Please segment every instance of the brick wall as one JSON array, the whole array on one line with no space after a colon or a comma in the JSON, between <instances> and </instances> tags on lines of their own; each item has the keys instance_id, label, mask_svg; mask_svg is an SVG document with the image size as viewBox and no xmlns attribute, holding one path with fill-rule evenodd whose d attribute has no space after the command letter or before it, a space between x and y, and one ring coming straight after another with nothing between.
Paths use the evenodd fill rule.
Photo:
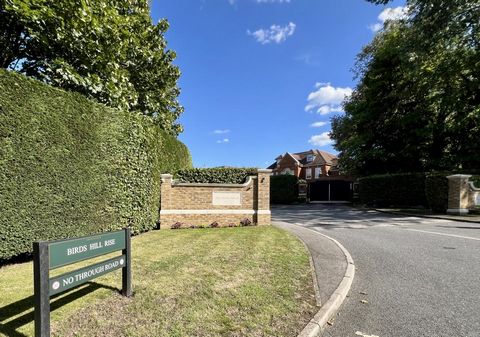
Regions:
<instances>
[{"instance_id":1,"label":"brick wall","mask_svg":"<svg viewBox=\"0 0 480 337\"><path fill-rule=\"evenodd\" d=\"M474 187L472 182L468 182L471 175L464 175L459 174L453 175L447 177L449 181L448 204L448 208L447 212L451 214L467 214L469 210L474 208L480 204L480 189Z\"/></svg>"},{"instance_id":2,"label":"brick wall","mask_svg":"<svg viewBox=\"0 0 480 337\"><path fill-rule=\"evenodd\" d=\"M169 228L172 224L179 222L189 225L208 225L215 221L223 227L231 223L238 224L242 219L246 218L259 225L270 225L270 204L269 199L271 170L258 170L257 175L249 177L244 184L213 184L181 183L173 182L171 174L164 174L161 178L161 203L160 220L162 228Z\"/></svg>"}]
</instances>

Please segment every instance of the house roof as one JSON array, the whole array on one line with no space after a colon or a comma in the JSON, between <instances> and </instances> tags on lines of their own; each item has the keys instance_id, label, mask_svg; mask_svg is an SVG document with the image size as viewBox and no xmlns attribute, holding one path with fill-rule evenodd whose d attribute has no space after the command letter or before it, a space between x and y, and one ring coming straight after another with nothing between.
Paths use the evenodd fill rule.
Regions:
<instances>
[{"instance_id":1,"label":"house roof","mask_svg":"<svg viewBox=\"0 0 480 337\"><path fill-rule=\"evenodd\" d=\"M282 157L288 156L292 157L301 167L306 166L317 165L321 165L328 164L326 165L336 166L338 158L333 154L323 151L316 149L310 149L312 150L296 153L292 153L286 152L284 156L280 155L276 159L284 158ZM310 155L316 156L312 162L307 162L307 157ZM277 163L276 162L268 167L269 169L273 169L277 167Z\"/></svg>"}]
</instances>

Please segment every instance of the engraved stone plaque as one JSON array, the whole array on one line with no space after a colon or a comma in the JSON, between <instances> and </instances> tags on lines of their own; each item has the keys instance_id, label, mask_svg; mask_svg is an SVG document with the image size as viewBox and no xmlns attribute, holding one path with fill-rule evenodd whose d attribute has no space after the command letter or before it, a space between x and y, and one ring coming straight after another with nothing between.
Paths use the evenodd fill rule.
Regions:
<instances>
[{"instance_id":1,"label":"engraved stone plaque","mask_svg":"<svg viewBox=\"0 0 480 337\"><path fill-rule=\"evenodd\" d=\"M212 204L220 206L220 205L225 206L240 206L241 204L241 193L239 192L212 192Z\"/></svg>"}]
</instances>

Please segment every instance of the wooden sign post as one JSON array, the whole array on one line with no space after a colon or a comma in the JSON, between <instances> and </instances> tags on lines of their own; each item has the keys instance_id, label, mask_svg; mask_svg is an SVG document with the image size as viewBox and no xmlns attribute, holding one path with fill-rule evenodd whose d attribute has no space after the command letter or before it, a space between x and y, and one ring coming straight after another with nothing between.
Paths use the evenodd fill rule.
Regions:
<instances>
[{"instance_id":1,"label":"wooden sign post","mask_svg":"<svg viewBox=\"0 0 480 337\"><path fill-rule=\"evenodd\" d=\"M122 268L122 294L128 297L132 295L130 228L119 231L85 237L63 240L34 242L33 246L34 254L34 263L35 333L35 337L50 337L50 296L67 290L80 285L95 278L118 269ZM70 272L50 278L49 272L54 269L88 259L114 252L122 250L122 255Z\"/></svg>"}]
</instances>

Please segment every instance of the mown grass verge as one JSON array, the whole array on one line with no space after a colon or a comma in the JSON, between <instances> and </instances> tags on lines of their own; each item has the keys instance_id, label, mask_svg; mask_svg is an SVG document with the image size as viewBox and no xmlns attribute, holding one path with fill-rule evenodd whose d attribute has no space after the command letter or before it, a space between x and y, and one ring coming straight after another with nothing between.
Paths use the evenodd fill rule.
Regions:
<instances>
[{"instance_id":1,"label":"mown grass verge","mask_svg":"<svg viewBox=\"0 0 480 337\"><path fill-rule=\"evenodd\" d=\"M304 246L290 234L272 227L245 227L241 228L223 228L177 231L164 230L145 233L132 239L134 298L124 298L117 293L121 283L119 270L104 276L85 286L52 299L52 307L62 306L52 311L52 336L74 336L248 336L296 336L316 311L309 259ZM33 336L32 263L4 266L0 271L0 336ZM65 269L54 272L62 273Z\"/></svg>"}]
</instances>

